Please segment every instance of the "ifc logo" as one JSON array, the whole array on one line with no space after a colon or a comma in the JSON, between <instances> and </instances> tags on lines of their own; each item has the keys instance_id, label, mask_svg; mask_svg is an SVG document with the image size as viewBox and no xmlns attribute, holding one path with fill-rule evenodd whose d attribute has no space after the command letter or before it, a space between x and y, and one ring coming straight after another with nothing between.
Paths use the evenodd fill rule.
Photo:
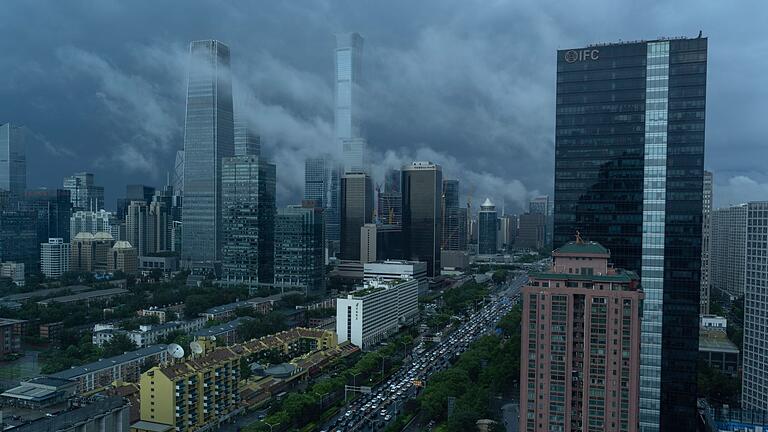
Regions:
<instances>
[{"instance_id":1,"label":"ifc logo","mask_svg":"<svg viewBox=\"0 0 768 432\"><path fill-rule=\"evenodd\" d=\"M565 61L569 63L573 63L577 61L579 56L577 52L574 50L570 50L565 53L564 57Z\"/></svg>"}]
</instances>

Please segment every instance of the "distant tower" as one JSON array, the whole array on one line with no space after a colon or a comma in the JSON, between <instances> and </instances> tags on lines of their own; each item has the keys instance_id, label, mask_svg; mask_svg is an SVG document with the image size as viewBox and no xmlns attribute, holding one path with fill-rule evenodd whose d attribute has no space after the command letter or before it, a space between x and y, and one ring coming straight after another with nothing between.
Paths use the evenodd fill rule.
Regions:
<instances>
[{"instance_id":1,"label":"distant tower","mask_svg":"<svg viewBox=\"0 0 768 432\"><path fill-rule=\"evenodd\" d=\"M221 42L213 40L192 41L189 50L189 65L184 146L184 189L183 245L183 259L190 264L206 262L221 261L222 233L222 189L221 180L222 158L234 156L234 138L232 89L229 71L230 61L230 49Z\"/></svg>"},{"instance_id":2,"label":"distant tower","mask_svg":"<svg viewBox=\"0 0 768 432\"><path fill-rule=\"evenodd\" d=\"M235 156L260 156L261 148L260 136L255 133L251 128L249 128L245 122L237 121L234 126L234 152Z\"/></svg>"},{"instance_id":3,"label":"distant tower","mask_svg":"<svg viewBox=\"0 0 768 432\"><path fill-rule=\"evenodd\" d=\"M0 190L7 190L13 203L21 200L24 196L26 188L26 145L25 140L26 136L26 132L25 128L7 123L0 125Z\"/></svg>"},{"instance_id":4,"label":"distant tower","mask_svg":"<svg viewBox=\"0 0 768 432\"><path fill-rule=\"evenodd\" d=\"M479 228L478 250L479 254L496 254L498 250L497 247L498 223L498 214L495 206L488 197L482 205L478 216Z\"/></svg>"},{"instance_id":5,"label":"distant tower","mask_svg":"<svg viewBox=\"0 0 768 432\"><path fill-rule=\"evenodd\" d=\"M708 171L704 171L703 181L702 210L702 229L701 282L700 305L700 314L708 314L710 301L710 263L712 227L711 220L713 193L713 177L712 173Z\"/></svg>"},{"instance_id":6,"label":"distant tower","mask_svg":"<svg viewBox=\"0 0 768 432\"><path fill-rule=\"evenodd\" d=\"M363 38L357 33L336 34L335 67L335 136L342 151L344 166L344 172L367 172L366 141L362 136L360 117L360 85L362 66Z\"/></svg>"},{"instance_id":7,"label":"distant tower","mask_svg":"<svg viewBox=\"0 0 768 432\"><path fill-rule=\"evenodd\" d=\"M440 275L441 265L442 217L441 213L442 177L442 170L440 166L431 162L414 162L402 167L401 181L403 217L403 241L406 248L406 257L412 260L427 262L428 277Z\"/></svg>"}]
</instances>

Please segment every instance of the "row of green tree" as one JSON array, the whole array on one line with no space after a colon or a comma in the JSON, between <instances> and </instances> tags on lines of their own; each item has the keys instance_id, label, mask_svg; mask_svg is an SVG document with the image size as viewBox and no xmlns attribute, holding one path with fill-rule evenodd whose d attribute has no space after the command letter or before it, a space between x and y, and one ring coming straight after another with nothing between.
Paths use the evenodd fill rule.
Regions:
<instances>
[{"instance_id":1,"label":"row of green tree","mask_svg":"<svg viewBox=\"0 0 768 432\"><path fill-rule=\"evenodd\" d=\"M429 381L425 390L418 399L421 408L423 419L444 424L444 429L450 432L462 432L476 429L476 421L485 418L498 419L499 414L495 407L494 402L498 396L508 396L515 392L520 370L520 328L521 308L517 306L501 320L498 326L502 331L500 335L486 336L473 343L470 349L461 355L453 367L435 374ZM449 397L454 401L452 415L448 416Z\"/></svg>"}]
</instances>

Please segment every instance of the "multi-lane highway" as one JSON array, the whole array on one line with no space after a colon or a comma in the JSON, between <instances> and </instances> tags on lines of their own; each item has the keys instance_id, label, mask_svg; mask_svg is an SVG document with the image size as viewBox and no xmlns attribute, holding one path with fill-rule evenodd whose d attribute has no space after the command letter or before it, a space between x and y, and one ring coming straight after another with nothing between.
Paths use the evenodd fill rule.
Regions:
<instances>
[{"instance_id":1,"label":"multi-lane highway","mask_svg":"<svg viewBox=\"0 0 768 432\"><path fill-rule=\"evenodd\" d=\"M364 394L346 406L339 415L329 421L321 430L337 432L358 431L368 432L381 430L397 418L405 401L415 396L418 386L425 384L431 375L450 366L450 360L465 351L473 341L483 335L493 331L497 323L512 307L511 297L517 297L523 284L527 281L527 276L520 276L509 283L501 295L493 299L459 326L456 330L435 345L419 354L414 351L413 361L405 365L386 381L371 389L370 394Z\"/></svg>"}]
</instances>

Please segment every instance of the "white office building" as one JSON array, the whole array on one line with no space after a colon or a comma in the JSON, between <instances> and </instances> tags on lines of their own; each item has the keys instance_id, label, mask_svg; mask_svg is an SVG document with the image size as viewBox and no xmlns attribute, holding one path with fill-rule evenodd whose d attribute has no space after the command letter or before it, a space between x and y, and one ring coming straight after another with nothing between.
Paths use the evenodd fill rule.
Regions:
<instances>
[{"instance_id":1,"label":"white office building","mask_svg":"<svg viewBox=\"0 0 768 432\"><path fill-rule=\"evenodd\" d=\"M419 292L423 292L428 289L427 266L426 262L401 260L385 260L380 261L365 263L363 267L363 277L365 282L382 281L395 281L403 279L414 279L418 281L418 286Z\"/></svg>"},{"instance_id":2,"label":"white office building","mask_svg":"<svg viewBox=\"0 0 768 432\"><path fill-rule=\"evenodd\" d=\"M25 285L25 264L20 262L14 262L8 261L0 263L0 277L10 278L15 285L20 287Z\"/></svg>"},{"instance_id":3,"label":"white office building","mask_svg":"<svg viewBox=\"0 0 768 432\"><path fill-rule=\"evenodd\" d=\"M65 243L63 238L49 238L48 243L41 243L41 272L48 278L59 278L69 270L70 260L70 243Z\"/></svg>"},{"instance_id":4,"label":"white office building","mask_svg":"<svg viewBox=\"0 0 768 432\"><path fill-rule=\"evenodd\" d=\"M364 350L369 349L389 336L397 332L400 326L413 321L418 316L418 281L414 279L384 282L378 281L366 282L365 288L352 292L345 297L337 299L337 306L336 329L338 342L348 341Z\"/></svg>"}]
</instances>

